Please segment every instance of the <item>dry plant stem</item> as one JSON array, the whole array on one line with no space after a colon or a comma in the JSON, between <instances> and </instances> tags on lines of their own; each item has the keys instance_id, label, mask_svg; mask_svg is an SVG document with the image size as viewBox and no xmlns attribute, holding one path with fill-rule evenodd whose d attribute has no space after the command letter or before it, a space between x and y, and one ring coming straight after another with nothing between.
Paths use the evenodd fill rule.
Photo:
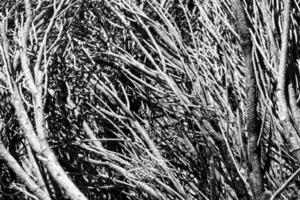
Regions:
<instances>
[{"instance_id":1,"label":"dry plant stem","mask_svg":"<svg viewBox=\"0 0 300 200\"><path fill-rule=\"evenodd\" d=\"M8 49L9 49L8 39L5 31L6 29L5 30L6 24L6 19L3 19L1 23L1 29L0 27L1 35L2 42L3 54L3 60L6 60L7 63L9 59L9 53ZM8 70L10 70L9 68Z\"/></svg>"},{"instance_id":2,"label":"dry plant stem","mask_svg":"<svg viewBox=\"0 0 300 200\"><path fill-rule=\"evenodd\" d=\"M7 62L6 69L7 67L7 77L6 81L7 85L10 85L10 89L13 97L13 102L17 108L21 108L20 112L17 112L17 115L20 116L19 119L24 122L28 120L28 119L24 111L24 109L20 96L18 95L18 91L13 89L13 88L17 86L12 86L13 84L11 78L11 71L12 69L9 63L8 47L6 34L5 33L4 20L2 23L2 27L1 36L3 40L3 44L4 50L3 54L5 55ZM37 180L38 185L49 197L49 194L45 186L46 186L42 176L41 171L40 171L37 163L32 153L30 148L32 148L32 147L28 147L28 153L33 165L35 176ZM32 127L28 126L27 128L30 134L26 136L28 140L29 140L36 145L33 148L35 148L38 152L40 148L35 136ZM14 56L13 67L15 69L21 55L17 52Z\"/></svg>"},{"instance_id":3,"label":"dry plant stem","mask_svg":"<svg viewBox=\"0 0 300 200\"><path fill-rule=\"evenodd\" d=\"M0 143L0 158L4 160L6 162L10 169L12 169L17 176L21 179L29 190L37 197L41 200L51 200L51 199L47 192L40 188L40 186L36 184L34 180L31 179L31 178L23 169L15 159L7 150L3 144L1 140Z\"/></svg>"},{"instance_id":4,"label":"dry plant stem","mask_svg":"<svg viewBox=\"0 0 300 200\"><path fill-rule=\"evenodd\" d=\"M71 180L58 162L57 159L52 150L51 150L47 141L47 136L45 127L44 112L44 108L42 92L43 90L42 84L39 84L37 93L35 95L35 105L34 107L36 131L38 136L39 141L41 145L41 153L44 157L42 161L47 168L53 179L57 182L60 187L64 188L67 196L74 200L83 200L88 199L84 195L76 186ZM37 77L37 80L42 80L42 77ZM44 76L41 72L39 76Z\"/></svg>"},{"instance_id":5,"label":"dry plant stem","mask_svg":"<svg viewBox=\"0 0 300 200\"><path fill-rule=\"evenodd\" d=\"M25 135L25 136L34 152L38 154L42 153L41 152L41 146L39 140L36 135L32 124L25 109L23 104L22 99L19 93L18 89L14 84L14 89L15 90L11 91L12 98L12 102L15 108L16 114L20 123L20 125Z\"/></svg>"},{"instance_id":6,"label":"dry plant stem","mask_svg":"<svg viewBox=\"0 0 300 200\"><path fill-rule=\"evenodd\" d=\"M48 143L46 134L44 117L43 108L43 104L42 95L41 93L42 87L39 87L38 93L36 94L35 103L35 116L36 130L39 136L40 143L42 147L42 149L43 161L53 179L58 183L58 185L64 189L67 196L74 200L83 200L87 199L84 195L78 188L71 180L58 162L56 157L53 152L50 148Z\"/></svg>"},{"instance_id":7,"label":"dry plant stem","mask_svg":"<svg viewBox=\"0 0 300 200\"><path fill-rule=\"evenodd\" d=\"M37 180L37 182L41 189L43 189L50 197L50 195L47 189L48 189L46 184L44 180L45 174L42 174L42 171L40 169L41 166L40 165L37 158L36 157L33 153L30 146L28 145L26 145L26 147L29 159L32 164L33 171L35 176Z\"/></svg>"},{"instance_id":8,"label":"dry plant stem","mask_svg":"<svg viewBox=\"0 0 300 200\"><path fill-rule=\"evenodd\" d=\"M83 124L83 128L88 137L91 139L91 142L97 149L102 150L104 149L103 145L101 143L93 132L92 129L91 129L86 121L84 121Z\"/></svg>"},{"instance_id":9,"label":"dry plant stem","mask_svg":"<svg viewBox=\"0 0 300 200\"><path fill-rule=\"evenodd\" d=\"M239 32L241 40L241 46L243 51L244 57L244 64L246 68L246 81L247 103L247 121L248 143L248 150L249 176L251 189L253 193L254 199L259 199L263 192L263 182L261 168L261 160L260 149L257 145L258 138L258 134L257 109L257 88L256 83L255 72L254 67L252 61L252 46L251 37L249 29L249 26L243 6L241 0L236 0L234 4L236 11L236 15L237 25Z\"/></svg>"},{"instance_id":10,"label":"dry plant stem","mask_svg":"<svg viewBox=\"0 0 300 200\"><path fill-rule=\"evenodd\" d=\"M152 140L149 136L147 132L135 118L133 114L124 104L119 98L117 94L112 91L103 84L103 87L106 88L107 92L111 94L118 103L124 110L128 116L132 119L132 123L135 128L142 136L143 137L157 159L157 160L163 169L165 170L169 177L171 181L180 194L187 199L188 199L188 197L183 188L177 179L170 171L164 159L161 155L159 151L156 146Z\"/></svg>"},{"instance_id":11,"label":"dry plant stem","mask_svg":"<svg viewBox=\"0 0 300 200\"><path fill-rule=\"evenodd\" d=\"M35 133L34 129L25 109L21 98L19 93L16 88L13 92L13 101L14 105L19 121L27 139L30 145L34 151L39 157L43 163L47 168L52 177L65 191L67 196L74 200L87 200L84 196L74 184L67 175L58 162L54 154L50 148L47 142L46 138L43 140L39 140ZM34 117L40 121L36 126L37 131L45 131L43 126L44 122L40 115ZM38 103L40 102L35 102Z\"/></svg>"},{"instance_id":12,"label":"dry plant stem","mask_svg":"<svg viewBox=\"0 0 300 200\"><path fill-rule=\"evenodd\" d=\"M3 20L1 26L1 35L3 43L3 54L5 58L2 58L6 60L7 78L5 81L10 87L10 88L12 92L13 88L11 80L11 65L9 65L8 43L7 36L6 38L5 28L4 23L5 25L5 20ZM42 177L41 173L39 169L36 161L33 157L33 155L29 146L28 149L30 150L28 153L33 165L35 176L35 177L37 180L38 185L36 186L39 187L50 199L50 196L45 186L45 183ZM16 64L17 65L19 59L19 55L18 52L14 55L14 60L13 65L14 69ZM35 141L34 136L35 135L31 135L30 137L33 142ZM24 117L23 115L22 120L26 121L27 120L25 116ZM31 183L25 180L25 184L28 183L30 184ZM17 103L22 101L15 101L19 106L19 103ZM27 187L31 188L28 186L27 186ZM22 177L25 178L27 177Z\"/></svg>"},{"instance_id":13,"label":"dry plant stem","mask_svg":"<svg viewBox=\"0 0 300 200\"><path fill-rule=\"evenodd\" d=\"M187 199L189 199L189 197L187 195L179 182L170 171L169 168L165 162L164 158L161 155L155 144L149 136L145 129L143 128L137 120L133 120L132 123L137 130L142 136L145 140L146 142L149 146L154 155L155 155L158 162L168 175L171 181L174 185L180 194Z\"/></svg>"},{"instance_id":14,"label":"dry plant stem","mask_svg":"<svg viewBox=\"0 0 300 200\"><path fill-rule=\"evenodd\" d=\"M290 18L291 2L292 1L288 0L284 2L284 15L283 28L281 42L281 48L279 64L278 71L279 69L278 77L278 81L277 94L279 113L281 123L282 122L286 136L289 140L291 147L294 152L294 155L297 159L300 163L300 150L299 152L300 144L300 139L291 121L289 113L289 107L287 99L286 93L289 93L286 90L288 82L287 83L288 75L287 59L288 55L288 40L290 24ZM292 107L296 105L290 105Z\"/></svg>"},{"instance_id":15,"label":"dry plant stem","mask_svg":"<svg viewBox=\"0 0 300 200\"><path fill-rule=\"evenodd\" d=\"M287 187L300 173L300 168L294 172L286 181L272 196L269 200L275 200L277 196L281 194Z\"/></svg>"},{"instance_id":16,"label":"dry plant stem","mask_svg":"<svg viewBox=\"0 0 300 200\"><path fill-rule=\"evenodd\" d=\"M267 5L267 1L264 1L261 3L262 7L261 9L264 21L265 22L268 34L270 43L271 54L272 60L273 58L276 62L278 52L277 47L275 40L274 35L271 24L272 24L271 20L269 16Z\"/></svg>"},{"instance_id":17,"label":"dry plant stem","mask_svg":"<svg viewBox=\"0 0 300 200\"><path fill-rule=\"evenodd\" d=\"M55 9L54 13L44 35L42 42L39 44L39 48L37 58L34 69L35 77L37 85L42 84L40 83L41 78L42 78L40 73L44 73L41 70L41 66L42 58L44 54L44 51L46 51L46 48L48 36L51 31L52 28L55 22L57 16L59 12L64 4L65 1L61 1L57 9ZM38 79L39 77L40 79Z\"/></svg>"},{"instance_id":18,"label":"dry plant stem","mask_svg":"<svg viewBox=\"0 0 300 200\"><path fill-rule=\"evenodd\" d=\"M43 109L43 101L42 94L43 88L42 84L44 74L40 70L36 77L37 85L35 85L34 81L29 65L30 61L27 54L27 42L29 31L32 21L32 9L29 0L25 1L26 17L26 21L22 32L21 41L21 47L20 56L22 68L24 72L26 81L34 99L35 107L34 106L35 118L35 123L36 127L34 128L32 123L29 118L28 114L23 104L23 102L17 86L12 80L8 79L7 84L12 86L10 91L12 96L12 102L15 108L15 111L20 123L20 124L31 147L47 168L53 179L57 182L60 187L64 189L66 194L70 199L77 200L85 200L87 199L79 190L67 175L58 162L54 154L50 148L47 141L47 137L45 133L45 125ZM8 78L11 74L7 73ZM38 182L42 183L41 180Z\"/></svg>"},{"instance_id":19,"label":"dry plant stem","mask_svg":"<svg viewBox=\"0 0 300 200\"><path fill-rule=\"evenodd\" d=\"M32 22L33 16L32 9L31 5L30 0L23 0L25 1L26 19L22 32L19 34L21 34L20 39L20 44L21 48L20 53L21 65L24 72L26 82L29 88L34 95L37 91L37 89L34 83L34 80L32 74L30 70L30 62L27 55L27 41L29 34L30 29Z\"/></svg>"},{"instance_id":20,"label":"dry plant stem","mask_svg":"<svg viewBox=\"0 0 300 200\"><path fill-rule=\"evenodd\" d=\"M58 11L61 7L64 1L61 2L57 10L56 10L44 36L43 42L42 42L40 47L38 60L35 67L35 75L37 87L37 93L34 95L35 103L34 107L36 131L42 148L42 154L45 158L44 164L45 164L47 168L53 179L57 182L60 187L64 188L66 195L72 199L87 199L84 195L76 186L71 180L58 162L56 157L52 151L49 147L49 145L47 141L47 137L45 125L44 114L43 91L43 87L44 73L41 68L40 65L43 50L45 51L47 36L50 31L51 27L53 26L54 20Z\"/></svg>"},{"instance_id":21,"label":"dry plant stem","mask_svg":"<svg viewBox=\"0 0 300 200\"><path fill-rule=\"evenodd\" d=\"M159 192L155 190L146 184L146 183L138 181L133 180L133 181L136 185L136 187L141 189L151 197L154 199L161 200L166 200L166 198Z\"/></svg>"},{"instance_id":22,"label":"dry plant stem","mask_svg":"<svg viewBox=\"0 0 300 200\"><path fill-rule=\"evenodd\" d=\"M297 95L296 95L294 86L291 80L288 85L289 101L290 108L293 119L293 121L295 125L296 130L300 133L300 109L297 104ZM290 72L290 78L292 78L292 72Z\"/></svg>"},{"instance_id":23,"label":"dry plant stem","mask_svg":"<svg viewBox=\"0 0 300 200\"><path fill-rule=\"evenodd\" d=\"M127 170L119 166L109 162L102 162L97 160L91 159L87 159L88 162L98 165L105 165L118 172L128 179L129 180L133 182L137 187L141 189L150 196L158 200L165 199L162 194L150 187L146 184L136 180L138 179L138 178Z\"/></svg>"},{"instance_id":24,"label":"dry plant stem","mask_svg":"<svg viewBox=\"0 0 300 200\"><path fill-rule=\"evenodd\" d=\"M281 40L282 40L281 46L280 59L279 63L278 84L277 92L279 108L279 112L281 117L280 120L286 125L289 121L289 115L287 99L285 95L285 91L287 76L287 66L288 42L288 37L290 18L289 16L290 12L290 0L288 0L284 2L284 20L282 36Z\"/></svg>"},{"instance_id":25,"label":"dry plant stem","mask_svg":"<svg viewBox=\"0 0 300 200\"><path fill-rule=\"evenodd\" d=\"M225 141L226 147L229 153L230 157L232 160L236 170L240 178L244 184L246 188L249 188L249 184L247 182L245 178L239 169L239 168L233 154L231 149L230 146L230 145L223 130L222 131L222 127L220 130L221 130L224 141ZM221 124L218 125L221 127ZM228 126L227 124L227 128L228 130Z\"/></svg>"}]
</instances>

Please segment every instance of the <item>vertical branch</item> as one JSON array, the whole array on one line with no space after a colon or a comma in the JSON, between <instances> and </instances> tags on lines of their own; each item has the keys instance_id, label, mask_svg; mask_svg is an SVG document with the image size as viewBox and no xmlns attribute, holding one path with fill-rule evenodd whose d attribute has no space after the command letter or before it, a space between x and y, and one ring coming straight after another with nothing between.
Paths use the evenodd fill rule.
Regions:
<instances>
[{"instance_id":1,"label":"vertical branch","mask_svg":"<svg viewBox=\"0 0 300 200\"><path fill-rule=\"evenodd\" d=\"M280 117L281 121L286 124L289 120L289 116L288 105L286 95L286 88L287 70L287 66L288 44L288 35L290 23L290 16L289 18L290 12L290 4L291 4L290 0L286 0L288 1L284 1L284 21L282 34L281 41L281 47L279 64L278 71L279 69L278 78L278 82L277 93Z\"/></svg>"},{"instance_id":2,"label":"vertical branch","mask_svg":"<svg viewBox=\"0 0 300 200\"><path fill-rule=\"evenodd\" d=\"M263 17L264 23L265 21L268 36L270 44L270 51L271 59L275 61L275 63L277 62L278 48L276 43L275 38L272 27L272 23L268 12L269 12L268 8L269 9L267 5L267 1L263 1L261 4L262 8L261 9Z\"/></svg>"},{"instance_id":3,"label":"vertical branch","mask_svg":"<svg viewBox=\"0 0 300 200\"><path fill-rule=\"evenodd\" d=\"M18 89L17 83L14 80L10 80L11 73L7 72L8 79L6 84L12 86L10 89L12 102L21 127L25 136L29 143L31 148L47 169L52 177L69 198L73 200L84 200L88 199L84 195L72 181L59 163L55 155L48 144L46 131L45 129L44 108L43 97L44 69L40 69L40 64L43 53L45 51L47 38L52 26L53 26L54 20L57 14L61 9L65 1L61 1L47 29L42 42L40 45L38 57L36 64L36 84L30 66L30 59L27 53L27 44L32 23L33 17L32 8L30 0L24 0L25 4L26 20L24 25L20 34L20 57L22 69L24 73L26 82L33 98L34 108L34 115L35 123L32 122L29 113L25 107L21 97L21 93ZM38 189L42 188L43 184L37 186ZM45 190L42 191L49 196ZM42 183L41 176L39 182ZM48 198L40 198L44 200ZM3 57L7 57L4 54Z\"/></svg>"},{"instance_id":4,"label":"vertical branch","mask_svg":"<svg viewBox=\"0 0 300 200\"><path fill-rule=\"evenodd\" d=\"M30 28L32 23L33 15L32 8L30 0L23 0L25 1L25 5L26 19L23 29L21 33L20 40L21 51L20 52L21 65L24 72L26 82L29 88L34 95L37 91L36 84L35 86L34 81L30 68L30 62L27 55L27 42L29 35Z\"/></svg>"},{"instance_id":5,"label":"vertical branch","mask_svg":"<svg viewBox=\"0 0 300 200\"><path fill-rule=\"evenodd\" d=\"M300 149L299 151L300 143L300 139L291 121L289 111L289 107L293 108L294 105L289 105L287 93L293 99L293 94L292 90L288 91L288 85L290 80L288 78L288 67L287 63L288 55L289 31L290 27L290 22L291 2L292 1L288 0L284 2L284 17L282 34L281 39L281 44L280 57L278 69L279 70L278 74L278 78L277 94L279 113L280 121L282 122L286 136L289 140L291 147L294 152L295 157L297 158L298 162L300 162ZM298 115L295 112L294 115ZM293 111L296 109L292 110Z\"/></svg>"},{"instance_id":6,"label":"vertical branch","mask_svg":"<svg viewBox=\"0 0 300 200\"><path fill-rule=\"evenodd\" d=\"M236 11L236 15L237 25L241 40L241 45L244 57L244 63L246 70L246 81L247 103L247 121L248 143L248 148L249 170L249 174L251 189L253 193L254 199L260 199L263 192L263 184L261 168L261 160L260 149L257 145L258 135L259 135L257 127L258 127L257 114L257 102L258 104L257 90L254 67L252 61L252 45L250 33L249 28L249 23L246 16L241 0L236 0L234 4Z\"/></svg>"},{"instance_id":7,"label":"vertical branch","mask_svg":"<svg viewBox=\"0 0 300 200\"><path fill-rule=\"evenodd\" d=\"M39 49L34 69L35 77L35 84L37 89L36 93L33 93L34 101L34 116L37 136L41 145L42 149L42 154L44 158L44 163L53 179L57 182L60 187L63 188L67 196L74 200L85 200L87 199L84 195L72 181L68 176L57 160L57 159L50 147L47 140L47 130L45 126L46 123L44 113L44 101L43 94L44 86L43 88L44 81L44 77L47 72L47 68L41 68L43 54L46 58L46 48L48 36L53 26L57 16L65 2L66 1L62 0L57 8L54 1L54 13L48 26L44 34L43 40L39 45ZM45 58L44 64L46 67L47 59Z\"/></svg>"},{"instance_id":8,"label":"vertical branch","mask_svg":"<svg viewBox=\"0 0 300 200\"><path fill-rule=\"evenodd\" d=\"M42 199L50 199L49 193L45 188L45 184L41 176L41 174L37 166L36 160L32 159L33 168L35 177L37 180L38 186L34 182L18 164L5 148L1 141L0 147L2 155L0 156L6 161L8 165L25 183L28 188L40 198L44 196ZM6 20L2 20L1 26L2 52L2 56L5 61L6 75L7 76L4 82L8 85L12 94L14 94L17 89L13 89L17 87L13 85L13 79L12 81L13 69L18 63L19 58L20 58L18 53L14 54L13 61L13 66L11 66L9 54L9 44L5 29L6 29L5 24ZM21 121L27 121L27 115L23 115L23 105L19 97L16 93L13 97L13 101L18 110L17 113ZM26 129L29 129L32 134L26 135L27 139L33 143L35 143L34 149L38 151L40 149L34 134L33 130L30 126L26 126ZM38 188L43 191L33 191L32 189L33 187ZM31 154L29 153L29 158ZM17 173L23 174L21 175Z\"/></svg>"},{"instance_id":9,"label":"vertical branch","mask_svg":"<svg viewBox=\"0 0 300 200\"><path fill-rule=\"evenodd\" d=\"M46 187L48 186L45 182L45 175L40 169L40 167L39 162L37 158L33 153L31 147L28 145L26 145L27 153L28 153L28 157L32 165L32 169L34 173L33 173L36 178L36 181L40 188L44 190L46 194L47 193L50 197L50 190Z\"/></svg>"}]
</instances>

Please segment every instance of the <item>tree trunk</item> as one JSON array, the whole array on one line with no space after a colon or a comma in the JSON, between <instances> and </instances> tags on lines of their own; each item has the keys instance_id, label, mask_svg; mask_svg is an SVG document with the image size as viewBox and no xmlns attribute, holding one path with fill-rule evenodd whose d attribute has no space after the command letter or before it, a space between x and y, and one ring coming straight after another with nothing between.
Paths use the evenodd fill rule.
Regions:
<instances>
[{"instance_id":1,"label":"tree trunk","mask_svg":"<svg viewBox=\"0 0 300 200\"><path fill-rule=\"evenodd\" d=\"M261 160L260 149L257 145L258 136L259 136L257 116L257 104L258 100L257 93L257 88L254 67L252 61L252 46L251 37L249 29L249 23L246 16L241 0L236 0L234 3L235 14L236 14L237 25L241 41L241 45L244 57L244 63L246 70L246 81L247 103L247 121L248 143L248 156L249 172L249 176L250 184L254 199L260 199L263 193L263 184L261 168Z\"/></svg>"}]
</instances>

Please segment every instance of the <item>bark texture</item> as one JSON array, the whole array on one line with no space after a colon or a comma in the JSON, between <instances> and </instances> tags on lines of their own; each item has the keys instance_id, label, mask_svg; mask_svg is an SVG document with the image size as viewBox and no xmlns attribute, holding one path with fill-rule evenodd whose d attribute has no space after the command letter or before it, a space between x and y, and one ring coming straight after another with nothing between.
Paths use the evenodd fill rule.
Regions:
<instances>
[{"instance_id":1,"label":"bark texture","mask_svg":"<svg viewBox=\"0 0 300 200\"><path fill-rule=\"evenodd\" d=\"M48 193L41 188L24 170L15 159L8 151L5 147L1 140L0 142L0 159L3 159L7 164L13 171L25 184L28 189L37 197L42 200L51 200L51 199Z\"/></svg>"},{"instance_id":2,"label":"bark texture","mask_svg":"<svg viewBox=\"0 0 300 200\"><path fill-rule=\"evenodd\" d=\"M45 50L48 33L51 29L54 21L59 11L61 11L65 1L61 1L59 5L55 10L50 23L44 36L39 48L39 56L35 63L35 77L32 72L31 62L34 62L28 55L28 42L31 28L33 24L33 12L31 2L30 0L24 0L26 19L20 35L19 37L20 55L15 55L10 58L9 54L8 41L5 30L5 20L2 21L1 32L1 38L3 45L3 50L6 62L4 67L7 69L7 83L5 84L9 86L13 106L23 132L33 152L41 161L46 168L53 179L62 189L67 197L73 200L84 200L88 199L84 195L73 182L66 172L61 166L49 145L47 138L47 130L45 127L44 101L45 93L43 93L45 84L46 86L45 76L47 72L42 69L40 60ZM0 145L0 158L3 157L7 163L14 171L25 183L26 186L41 199L50 199L49 195L46 191L41 178L38 181L40 185L36 184L26 173L23 174L23 169L5 149L5 147ZM32 103L34 107L34 124L30 117L30 113L26 108L16 81L12 79L13 75L13 67L11 66L12 60L17 63L20 61L21 66L24 73L25 83L29 89L33 100Z\"/></svg>"},{"instance_id":3,"label":"bark texture","mask_svg":"<svg viewBox=\"0 0 300 200\"><path fill-rule=\"evenodd\" d=\"M257 104L258 100L257 93L257 87L256 83L254 66L252 62L252 46L251 37L249 29L249 23L246 16L241 0L234 1L234 5L237 23L238 30L240 35L242 49L244 57L244 63L246 70L246 81L247 103L247 121L248 143L248 154L249 172L249 176L250 184L254 199L258 199L262 196L263 190L263 184L261 168L261 160L260 149L258 145L257 147L257 142L259 134L257 116Z\"/></svg>"},{"instance_id":4,"label":"bark texture","mask_svg":"<svg viewBox=\"0 0 300 200\"><path fill-rule=\"evenodd\" d=\"M278 81L277 94L280 120L284 128L285 134L289 141L294 155L300 164L300 153L299 149L300 145L300 139L295 129L290 116L289 109L294 116L294 123L299 124L297 102L293 100L295 97L293 89L291 89L292 86L291 81L288 77L288 48L289 38L290 22L291 2L292 1L288 0L284 2L284 15L283 28L281 38L281 46L279 63L278 70ZM288 98L287 93L289 96Z\"/></svg>"}]
</instances>

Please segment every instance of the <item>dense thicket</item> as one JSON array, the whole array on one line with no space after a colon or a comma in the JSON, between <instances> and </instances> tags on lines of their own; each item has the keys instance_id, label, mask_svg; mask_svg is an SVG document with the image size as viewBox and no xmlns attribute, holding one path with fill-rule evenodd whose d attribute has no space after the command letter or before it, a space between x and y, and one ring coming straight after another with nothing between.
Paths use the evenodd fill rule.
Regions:
<instances>
[{"instance_id":1,"label":"dense thicket","mask_svg":"<svg viewBox=\"0 0 300 200\"><path fill-rule=\"evenodd\" d=\"M0 191L3 199L148 199L203 199L207 200L226 199L248 200L253 199L298 199L300 183L297 177L300 160L299 60L299 1L281 0L255 1L173 0L101 0L95 1L75 0L37 1L1 0L0 5L0 41L1 45L0 70Z\"/></svg>"}]
</instances>

